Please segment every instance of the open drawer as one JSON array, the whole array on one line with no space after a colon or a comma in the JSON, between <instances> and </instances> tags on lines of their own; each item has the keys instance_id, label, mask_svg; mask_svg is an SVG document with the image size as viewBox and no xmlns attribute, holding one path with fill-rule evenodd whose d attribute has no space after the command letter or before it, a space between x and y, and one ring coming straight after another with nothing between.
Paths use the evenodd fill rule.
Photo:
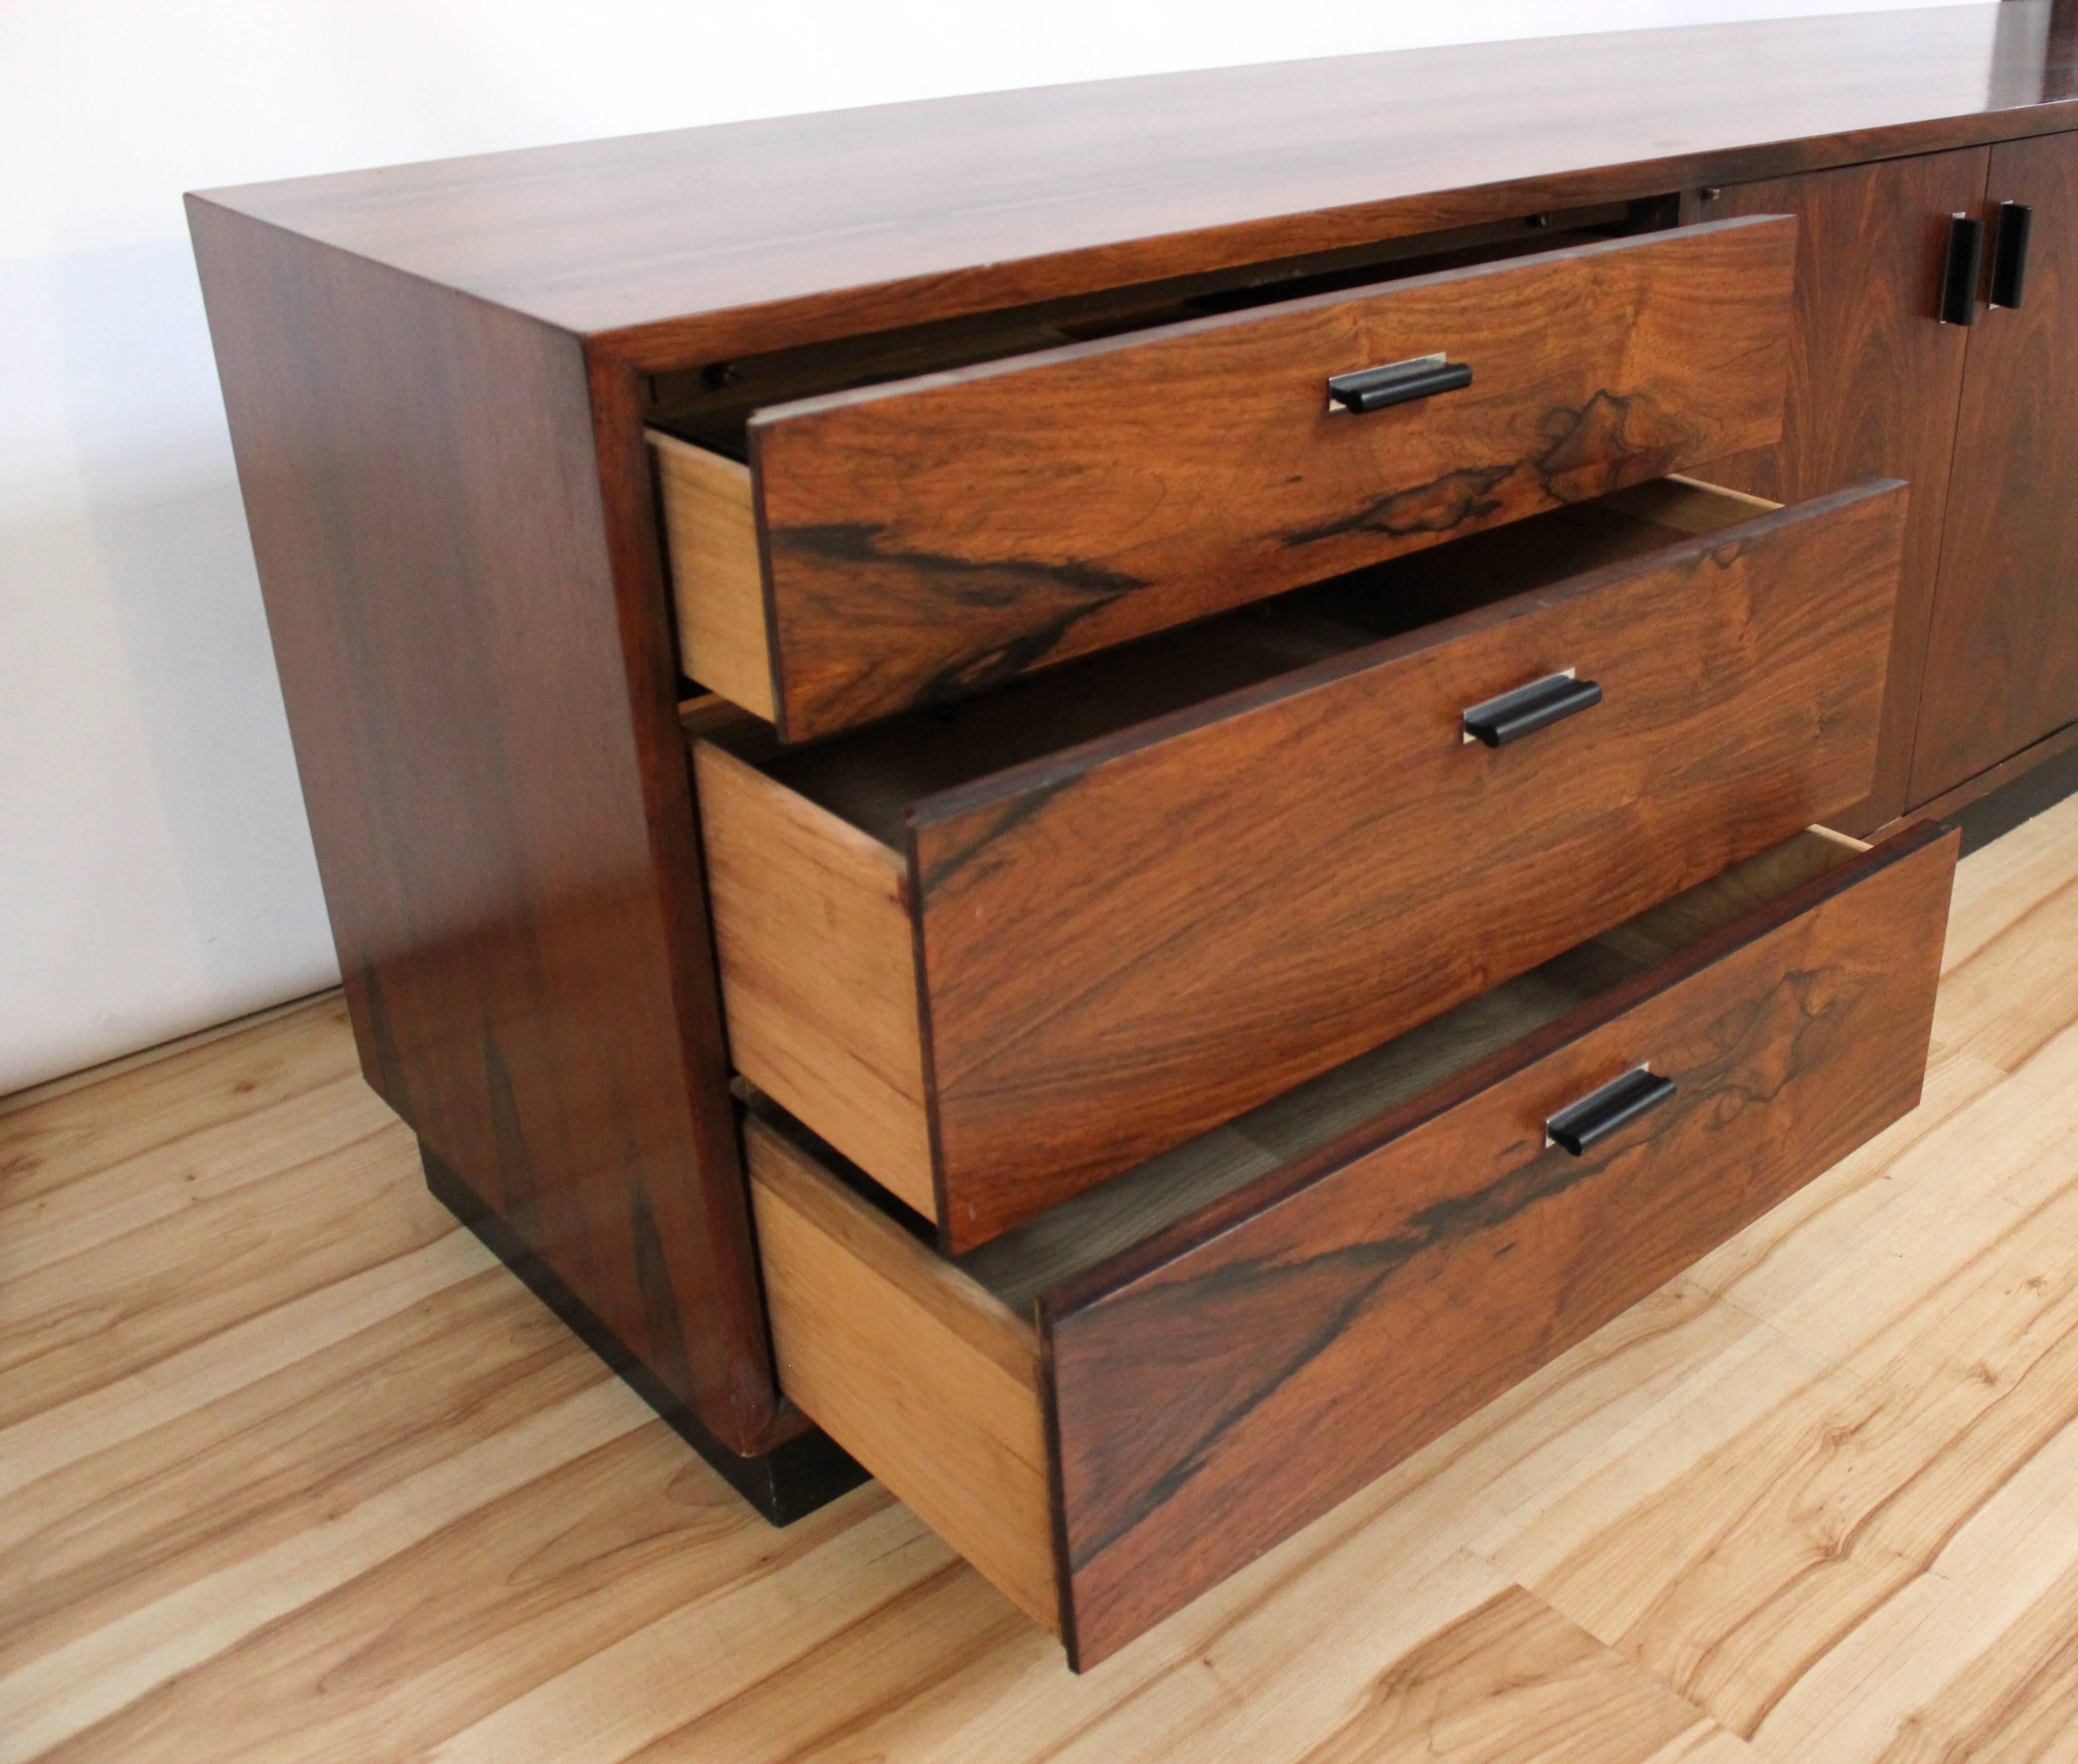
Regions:
<instances>
[{"instance_id":1,"label":"open drawer","mask_svg":"<svg viewBox=\"0 0 2078 1764\"><path fill-rule=\"evenodd\" d=\"M683 664L688 674L799 740L852 726L1395 555L1775 440L1780 427L1794 253L1794 220L1765 216L1648 233L1187 321L770 407L749 419L745 461L652 431ZM1375 369L1375 381L1331 398L1329 381Z\"/></svg>"},{"instance_id":2,"label":"open drawer","mask_svg":"<svg viewBox=\"0 0 2078 1764\"><path fill-rule=\"evenodd\" d=\"M1784 509L1677 478L1536 517L1062 668L960 705L784 752L749 717L696 717L697 787L732 1057L741 1073L922 1214L957 1253L1267 1099L1860 799L1871 778L1901 540L1903 487L1876 482Z\"/></svg>"},{"instance_id":3,"label":"open drawer","mask_svg":"<svg viewBox=\"0 0 2078 1764\"><path fill-rule=\"evenodd\" d=\"M789 1395L1087 1666L1209 1587L1612 1317L1913 1106L1922 1078L1958 836L1924 824L1873 849L1814 829L957 1261L945 1260L789 1120L751 1116L745 1126L757 1226L782 1385Z\"/></svg>"}]
</instances>

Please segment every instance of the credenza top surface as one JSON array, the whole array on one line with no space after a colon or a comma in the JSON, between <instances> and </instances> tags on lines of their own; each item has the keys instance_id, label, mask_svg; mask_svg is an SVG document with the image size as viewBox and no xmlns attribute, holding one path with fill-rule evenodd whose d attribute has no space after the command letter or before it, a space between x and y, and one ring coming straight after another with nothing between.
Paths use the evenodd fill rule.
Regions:
<instances>
[{"instance_id":1,"label":"credenza top surface","mask_svg":"<svg viewBox=\"0 0 2078 1764\"><path fill-rule=\"evenodd\" d=\"M198 198L533 316L647 368L1204 270L1581 202L2078 127L2078 30L2047 0L1687 27L1367 54L995 93L709 127L218 190Z\"/></svg>"}]
</instances>

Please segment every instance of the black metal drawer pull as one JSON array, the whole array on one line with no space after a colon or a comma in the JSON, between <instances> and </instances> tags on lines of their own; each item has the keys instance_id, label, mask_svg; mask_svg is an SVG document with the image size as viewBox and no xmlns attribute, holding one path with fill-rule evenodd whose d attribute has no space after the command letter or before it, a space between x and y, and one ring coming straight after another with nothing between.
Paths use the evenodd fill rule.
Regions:
<instances>
[{"instance_id":1,"label":"black metal drawer pull","mask_svg":"<svg viewBox=\"0 0 2078 1764\"><path fill-rule=\"evenodd\" d=\"M1984 224L1959 211L1951 217L1946 259L1943 268L1938 318L1942 323L1965 326L1973 324L1984 241Z\"/></svg>"},{"instance_id":2,"label":"black metal drawer pull","mask_svg":"<svg viewBox=\"0 0 2078 1764\"><path fill-rule=\"evenodd\" d=\"M1546 1119L1546 1140L1576 1157L1620 1128L1673 1096L1678 1088L1674 1080L1652 1074L1648 1067L1641 1065Z\"/></svg>"},{"instance_id":3,"label":"black metal drawer pull","mask_svg":"<svg viewBox=\"0 0 2078 1764\"><path fill-rule=\"evenodd\" d=\"M2009 201L1998 204L1993 244L1988 304L1994 307L2018 309L2022 302L2031 227L2031 208L2026 205Z\"/></svg>"},{"instance_id":4,"label":"black metal drawer pull","mask_svg":"<svg viewBox=\"0 0 2078 1764\"><path fill-rule=\"evenodd\" d=\"M1574 670L1569 669L1465 709L1462 714L1463 742L1479 741L1492 749L1521 738L1601 703L1603 690L1596 681L1576 679Z\"/></svg>"},{"instance_id":5,"label":"black metal drawer pull","mask_svg":"<svg viewBox=\"0 0 2078 1764\"><path fill-rule=\"evenodd\" d=\"M1473 377L1469 363L1447 363L1443 354L1438 353L1331 377L1327 381L1329 411L1342 409L1361 414L1469 386Z\"/></svg>"}]
</instances>

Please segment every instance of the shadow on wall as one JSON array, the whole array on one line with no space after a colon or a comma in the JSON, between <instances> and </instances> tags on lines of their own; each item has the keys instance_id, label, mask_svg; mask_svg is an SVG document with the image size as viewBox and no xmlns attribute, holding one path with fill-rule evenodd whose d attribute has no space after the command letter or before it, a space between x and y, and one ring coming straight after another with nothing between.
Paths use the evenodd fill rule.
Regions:
<instances>
[{"instance_id":1,"label":"shadow on wall","mask_svg":"<svg viewBox=\"0 0 2078 1764\"><path fill-rule=\"evenodd\" d=\"M0 327L19 351L0 391L0 1093L325 986L336 978L190 253L182 240L0 265Z\"/></svg>"}]
</instances>

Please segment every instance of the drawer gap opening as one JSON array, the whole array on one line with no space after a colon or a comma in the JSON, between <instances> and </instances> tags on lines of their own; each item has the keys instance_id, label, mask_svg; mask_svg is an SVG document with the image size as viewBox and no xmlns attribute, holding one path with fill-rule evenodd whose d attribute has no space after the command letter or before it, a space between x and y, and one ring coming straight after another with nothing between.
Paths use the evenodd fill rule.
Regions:
<instances>
[{"instance_id":1,"label":"drawer gap opening","mask_svg":"<svg viewBox=\"0 0 2078 1764\"><path fill-rule=\"evenodd\" d=\"M1725 528L1776 505L1684 478L1669 477L1337 577L1237 611L1044 670L981 695L782 751L762 723L703 700L691 703L686 714L703 733L791 790L899 853L908 808L919 799L1195 707L1516 596L1552 589L1588 571L1647 556L1674 542Z\"/></svg>"}]
</instances>

